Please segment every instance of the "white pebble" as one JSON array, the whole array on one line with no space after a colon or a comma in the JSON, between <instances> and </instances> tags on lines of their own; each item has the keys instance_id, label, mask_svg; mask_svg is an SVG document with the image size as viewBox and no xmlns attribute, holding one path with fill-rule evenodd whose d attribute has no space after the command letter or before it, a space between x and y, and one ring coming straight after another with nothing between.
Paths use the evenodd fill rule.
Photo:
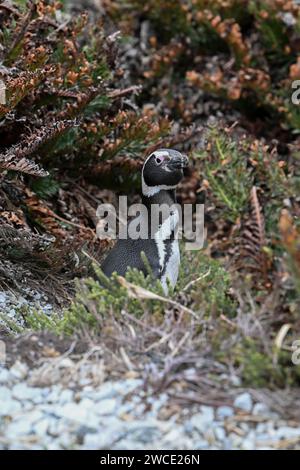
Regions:
<instances>
[{"instance_id":1,"label":"white pebble","mask_svg":"<svg viewBox=\"0 0 300 470\"><path fill-rule=\"evenodd\" d=\"M23 363L18 360L17 360L10 369L10 375L15 378L18 379L25 379L28 373L28 366L24 363Z\"/></svg>"},{"instance_id":2,"label":"white pebble","mask_svg":"<svg viewBox=\"0 0 300 470\"><path fill-rule=\"evenodd\" d=\"M95 405L95 412L100 415L107 415L112 414L115 412L117 405L116 399L110 398L112 399L108 399L102 400Z\"/></svg>"},{"instance_id":3,"label":"white pebble","mask_svg":"<svg viewBox=\"0 0 300 470\"><path fill-rule=\"evenodd\" d=\"M247 392L246 392L237 396L234 401L234 406L243 410L246 411L250 412L252 408L252 404L253 406L251 395Z\"/></svg>"},{"instance_id":4,"label":"white pebble","mask_svg":"<svg viewBox=\"0 0 300 470\"><path fill-rule=\"evenodd\" d=\"M217 416L218 419L222 419L233 416L234 412L234 411L231 407L223 405L225 406L219 406L216 412Z\"/></svg>"},{"instance_id":5,"label":"white pebble","mask_svg":"<svg viewBox=\"0 0 300 470\"><path fill-rule=\"evenodd\" d=\"M0 383L7 383L9 379L9 371L7 369L3 368L0 367Z\"/></svg>"}]
</instances>

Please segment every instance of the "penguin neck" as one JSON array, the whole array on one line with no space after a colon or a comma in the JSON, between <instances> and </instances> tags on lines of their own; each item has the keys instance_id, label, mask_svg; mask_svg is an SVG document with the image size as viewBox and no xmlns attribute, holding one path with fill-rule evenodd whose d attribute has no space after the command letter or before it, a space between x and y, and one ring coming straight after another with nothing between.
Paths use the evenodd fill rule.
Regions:
<instances>
[{"instance_id":1,"label":"penguin neck","mask_svg":"<svg viewBox=\"0 0 300 470\"><path fill-rule=\"evenodd\" d=\"M177 203L176 198L176 190L174 189L162 189L152 195L147 195L143 194L142 197L142 201L144 205L148 208L153 204L166 204L170 206Z\"/></svg>"}]
</instances>

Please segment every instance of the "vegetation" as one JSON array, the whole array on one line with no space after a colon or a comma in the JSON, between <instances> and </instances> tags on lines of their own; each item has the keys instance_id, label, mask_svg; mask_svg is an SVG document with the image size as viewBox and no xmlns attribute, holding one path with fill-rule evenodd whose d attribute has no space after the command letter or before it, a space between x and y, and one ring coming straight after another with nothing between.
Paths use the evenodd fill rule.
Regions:
<instances>
[{"instance_id":1,"label":"vegetation","mask_svg":"<svg viewBox=\"0 0 300 470\"><path fill-rule=\"evenodd\" d=\"M196 356L203 360L198 369L217 378L221 371L238 374L246 385L276 387L299 383L299 367L291 363L292 342L299 337L300 292L299 153L299 107L291 102L292 81L300 78L299 38L300 32L300 7L293 1L178 0L140 2L115 0L103 2L102 11L77 14L78 6L71 2L17 2L0 4L1 80L6 84L6 103L0 106L0 284L22 292L28 286L45 290L54 301L63 306L51 318L41 312L20 312L25 329L49 329L63 335L92 336L108 348L125 347L129 358L139 356L139 367L143 368L149 359L145 351L155 349L160 367L165 357L183 356L188 364ZM95 238L95 211L99 201L114 201L115 195L126 191L133 199L139 188L139 172L143 156L152 149L161 146L173 146L188 153L192 162L178 193L180 202L205 202L207 239L202 252L184 252L180 279L175 291L166 299L158 284L136 272L130 272L125 279L104 279L97 265L108 244ZM15 327L6 321L9 331Z\"/></svg>"}]
</instances>

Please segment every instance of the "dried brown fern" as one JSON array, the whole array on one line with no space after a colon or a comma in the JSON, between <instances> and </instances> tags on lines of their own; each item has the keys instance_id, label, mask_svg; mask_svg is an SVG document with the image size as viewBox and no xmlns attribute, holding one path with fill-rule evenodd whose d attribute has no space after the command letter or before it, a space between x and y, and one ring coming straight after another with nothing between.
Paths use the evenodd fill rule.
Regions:
<instances>
[{"instance_id":1,"label":"dried brown fern","mask_svg":"<svg viewBox=\"0 0 300 470\"><path fill-rule=\"evenodd\" d=\"M48 172L42 168L36 163L26 158L28 156L36 152L36 150L50 140L56 137L68 128L73 127L77 124L75 120L66 120L62 121L56 121L40 128L36 130L29 135L25 137L17 144L12 146L5 152L0 155L0 169L18 171L20 172L37 176L47 176Z\"/></svg>"},{"instance_id":2,"label":"dried brown fern","mask_svg":"<svg viewBox=\"0 0 300 470\"><path fill-rule=\"evenodd\" d=\"M47 176L48 172L40 167L39 165L30 160L25 158L21 158L20 160L16 160L14 153L13 155L0 155L0 169L5 170L12 170L36 176Z\"/></svg>"},{"instance_id":3,"label":"dried brown fern","mask_svg":"<svg viewBox=\"0 0 300 470\"><path fill-rule=\"evenodd\" d=\"M267 244L265 230L265 222L264 217L257 194L257 188L253 185L250 195L250 211L244 218L241 223L238 239L237 247L234 251L233 262L234 269L250 275L254 284L261 284L269 288L269 282L268 273L270 266L270 259L266 251Z\"/></svg>"},{"instance_id":4,"label":"dried brown fern","mask_svg":"<svg viewBox=\"0 0 300 470\"><path fill-rule=\"evenodd\" d=\"M32 192L28 189L26 189L27 198L25 200L26 206L35 222L38 222L44 230L58 238L66 238L67 234L66 230L64 230L57 220L56 214L42 201Z\"/></svg>"},{"instance_id":5,"label":"dried brown fern","mask_svg":"<svg viewBox=\"0 0 300 470\"><path fill-rule=\"evenodd\" d=\"M1 68L1 75L5 82L7 99L7 103L0 106L0 117L3 117L11 111L15 109L18 104L27 96L36 89L37 86L55 73L58 68L54 65L46 65L46 66L34 71L27 70L25 71L20 71L17 76L14 76L11 69L7 68Z\"/></svg>"}]
</instances>

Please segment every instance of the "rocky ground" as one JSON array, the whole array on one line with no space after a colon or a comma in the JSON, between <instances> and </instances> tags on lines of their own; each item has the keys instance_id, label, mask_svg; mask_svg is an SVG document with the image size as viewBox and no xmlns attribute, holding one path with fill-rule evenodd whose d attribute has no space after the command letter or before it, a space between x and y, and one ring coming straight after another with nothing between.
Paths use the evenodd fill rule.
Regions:
<instances>
[{"instance_id":1,"label":"rocky ground","mask_svg":"<svg viewBox=\"0 0 300 470\"><path fill-rule=\"evenodd\" d=\"M218 406L203 405L199 395L199 404L180 405L172 397L172 390L167 389L160 393L153 394L153 389L134 371L109 373L101 358L101 348L65 342L54 337L30 334L27 339L2 335L2 346L7 346L6 357L4 347L0 356L0 442L0 449L194 449L273 449L300 448L300 423L298 419L289 419L264 403L259 401L252 392L240 388L240 383L236 383L236 392L231 400L232 406L222 404L221 399ZM21 307L40 308L51 314L52 308L46 298L42 298L36 293L32 292L16 301L12 293L8 291L0 294L1 312L22 327L20 312Z\"/></svg>"},{"instance_id":2,"label":"rocky ground","mask_svg":"<svg viewBox=\"0 0 300 470\"><path fill-rule=\"evenodd\" d=\"M53 311L53 306L49 301L47 295L45 294L29 288L24 288L22 294L24 295L17 294L12 291L8 290L0 292L0 325L15 325L16 329L24 326L23 316L26 310L32 309L41 310L48 315Z\"/></svg>"},{"instance_id":3,"label":"rocky ground","mask_svg":"<svg viewBox=\"0 0 300 470\"><path fill-rule=\"evenodd\" d=\"M193 405L188 407L175 405L166 392L153 397L150 390L144 390L142 380L129 373L124 378L114 381L107 379L97 385L89 385L91 376L96 377L101 381L101 363L82 368L79 363L75 364L70 358L65 357L57 364L57 375L53 375L55 364L30 369L26 363L17 361L8 368L0 367L0 449L273 449L300 448L300 423L284 419L265 405L254 400L248 391L238 392L232 406L217 406ZM81 369L81 383L65 386L59 378L74 375L74 367L77 372Z\"/></svg>"}]
</instances>

